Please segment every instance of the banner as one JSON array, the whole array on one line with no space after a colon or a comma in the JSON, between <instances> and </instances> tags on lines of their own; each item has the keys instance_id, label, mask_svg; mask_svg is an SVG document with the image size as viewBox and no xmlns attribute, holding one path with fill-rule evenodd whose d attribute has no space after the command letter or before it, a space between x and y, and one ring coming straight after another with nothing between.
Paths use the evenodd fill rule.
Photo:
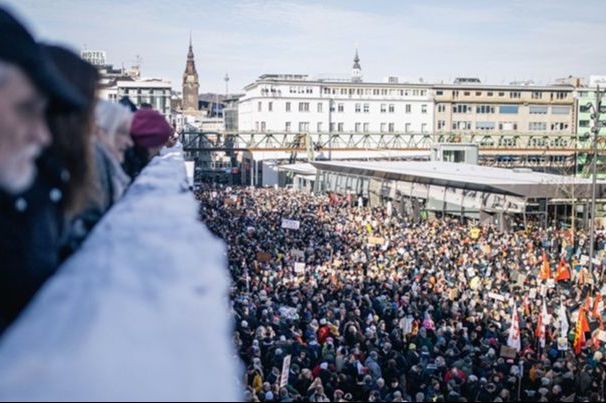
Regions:
<instances>
[{"instance_id":1,"label":"banner","mask_svg":"<svg viewBox=\"0 0 606 403\"><path fill-rule=\"evenodd\" d=\"M305 254L304 251L297 249L292 249L291 251L291 255L296 258L304 259L305 258Z\"/></svg>"},{"instance_id":2,"label":"banner","mask_svg":"<svg viewBox=\"0 0 606 403\"><path fill-rule=\"evenodd\" d=\"M475 240L479 238L481 233L481 232L480 228L476 227L475 227L471 229L469 233L470 237Z\"/></svg>"},{"instance_id":3,"label":"banner","mask_svg":"<svg viewBox=\"0 0 606 403\"><path fill-rule=\"evenodd\" d=\"M282 370L280 380L280 388L285 388L288 384L289 373L290 369L291 359L291 355L286 355L288 356L284 357Z\"/></svg>"},{"instance_id":4,"label":"banner","mask_svg":"<svg viewBox=\"0 0 606 403\"><path fill-rule=\"evenodd\" d=\"M385 243L385 239L381 237L369 237L368 240L368 244L373 245L382 245Z\"/></svg>"},{"instance_id":5,"label":"banner","mask_svg":"<svg viewBox=\"0 0 606 403\"><path fill-rule=\"evenodd\" d=\"M263 252L257 252L256 256L256 260L263 263L271 261L271 256L269 253Z\"/></svg>"},{"instance_id":6,"label":"banner","mask_svg":"<svg viewBox=\"0 0 606 403\"><path fill-rule=\"evenodd\" d=\"M296 220L282 219L281 226L281 228L287 229L298 230L300 227L300 221Z\"/></svg>"}]
</instances>

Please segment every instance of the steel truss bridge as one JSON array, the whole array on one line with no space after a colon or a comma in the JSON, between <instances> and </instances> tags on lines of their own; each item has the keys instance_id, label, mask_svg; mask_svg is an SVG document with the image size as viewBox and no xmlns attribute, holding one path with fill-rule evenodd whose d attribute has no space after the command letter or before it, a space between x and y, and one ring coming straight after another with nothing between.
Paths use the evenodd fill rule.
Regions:
<instances>
[{"instance_id":1,"label":"steel truss bridge","mask_svg":"<svg viewBox=\"0 0 606 403\"><path fill-rule=\"evenodd\" d=\"M304 158L316 151L387 150L417 151L426 154L434 144L443 143L459 144L464 143L477 144L479 148L480 164L502 167L553 168L572 172L577 164L580 171L590 161L587 157L592 155L592 146L590 136L578 134L545 134L527 133L505 134L472 133L462 134L440 133L429 134L409 133L354 133L334 132L330 133L240 132L217 132L183 131L180 136L185 150L190 156L222 152L233 158L236 152L247 151L282 151L297 154L299 159ZM606 155L606 136L599 138L597 147L600 160Z\"/></svg>"}]
</instances>

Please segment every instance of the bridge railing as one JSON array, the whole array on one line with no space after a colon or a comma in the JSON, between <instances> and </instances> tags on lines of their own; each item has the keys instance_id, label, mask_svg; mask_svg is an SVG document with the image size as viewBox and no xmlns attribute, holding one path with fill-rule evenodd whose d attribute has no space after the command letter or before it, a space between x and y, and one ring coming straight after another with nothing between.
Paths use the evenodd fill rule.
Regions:
<instances>
[{"instance_id":1,"label":"bridge railing","mask_svg":"<svg viewBox=\"0 0 606 403\"><path fill-rule=\"evenodd\" d=\"M212 236L198 220L198 205L188 187L181 148L173 148L155 158L130 188L125 196L101 221L80 249L42 289L28 308L0 341L0 401L41 400L77 400L232 401L240 399L239 386L240 369L231 341L232 326L227 294L229 283L223 243Z\"/></svg>"}]
</instances>

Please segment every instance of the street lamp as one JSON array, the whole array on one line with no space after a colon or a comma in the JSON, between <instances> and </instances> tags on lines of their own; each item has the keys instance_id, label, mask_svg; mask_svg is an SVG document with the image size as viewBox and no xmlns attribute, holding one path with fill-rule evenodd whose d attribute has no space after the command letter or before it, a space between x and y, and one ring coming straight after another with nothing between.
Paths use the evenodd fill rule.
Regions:
<instances>
[{"instance_id":1,"label":"street lamp","mask_svg":"<svg viewBox=\"0 0 606 403\"><path fill-rule=\"evenodd\" d=\"M590 238L589 261L589 271L594 279L593 270L595 235L596 192L597 170L597 150L598 136L600 129L600 114L602 103L602 94L598 85L596 89L596 97L595 104L589 103L585 106L592 112L591 117L593 121L591 132L593 134L592 145L592 192L591 205Z\"/></svg>"}]
</instances>

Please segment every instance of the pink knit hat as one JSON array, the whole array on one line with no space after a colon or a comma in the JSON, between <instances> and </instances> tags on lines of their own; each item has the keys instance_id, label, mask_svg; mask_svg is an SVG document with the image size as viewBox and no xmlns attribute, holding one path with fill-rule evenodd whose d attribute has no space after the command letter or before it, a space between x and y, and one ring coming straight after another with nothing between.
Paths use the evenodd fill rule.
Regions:
<instances>
[{"instance_id":1,"label":"pink knit hat","mask_svg":"<svg viewBox=\"0 0 606 403\"><path fill-rule=\"evenodd\" d=\"M142 147L148 148L162 146L166 143L174 131L163 115L156 111L151 109L140 109L136 112L135 112L131 128L131 135L135 144Z\"/></svg>"}]
</instances>

